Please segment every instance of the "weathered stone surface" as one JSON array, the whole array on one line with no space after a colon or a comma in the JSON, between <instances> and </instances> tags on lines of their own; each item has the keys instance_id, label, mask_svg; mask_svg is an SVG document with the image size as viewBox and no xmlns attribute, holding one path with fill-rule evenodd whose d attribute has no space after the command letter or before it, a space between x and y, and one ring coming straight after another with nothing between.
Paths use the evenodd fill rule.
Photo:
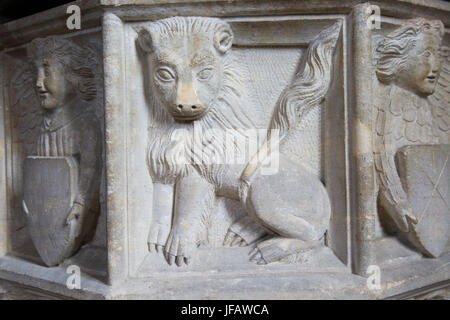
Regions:
<instances>
[{"instance_id":1,"label":"weathered stone surface","mask_svg":"<svg viewBox=\"0 0 450 320\"><path fill-rule=\"evenodd\" d=\"M449 4L442 1L376 1L376 6L356 0L339 1L202 1L103 1L82 2L81 30L66 29L66 5L0 26L1 69L0 160L0 291L2 298L151 299L171 298L210 299L314 299L445 298L449 277L450 174L448 165L450 134ZM80 279L81 289L71 289Z\"/></svg>"}]
</instances>

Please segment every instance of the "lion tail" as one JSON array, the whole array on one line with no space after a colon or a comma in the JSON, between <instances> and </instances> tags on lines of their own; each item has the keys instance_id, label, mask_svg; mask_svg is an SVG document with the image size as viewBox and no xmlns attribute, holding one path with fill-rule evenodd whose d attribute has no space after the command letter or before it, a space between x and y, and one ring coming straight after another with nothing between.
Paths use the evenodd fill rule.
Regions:
<instances>
[{"instance_id":1,"label":"lion tail","mask_svg":"<svg viewBox=\"0 0 450 320\"><path fill-rule=\"evenodd\" d=\"M292 82L282 93L277 103L270 125L267 140L253 157L245 169L241 177L241 181L248 181L253 174L260 165L283 139L286 137L290 129L294 128L312 109L319 106L325 98L331 83L332 65L333 53L337 43L340 33L342 22L340 21L319 33L317 37L312 40L300 64L299 71L294 78ZM277 136L274 140L273 133L277 132Z\"/></svg>"},{"instance_id":2,"label":"lion tail","mask_svg":"<svg viewBox=\"0 0 450 320\"><path fill-rule=\"evenodd\" d=\"M270 129L278 129L280 140L282 140L291 128L295 127L301 119L303 119L310 110L319 106L324 99L330 86L332 69L332 60L333 54L340 32L342 23L338 22L319 33L311 42L299 68L299 71L291 83L282 93L277 103L273 116L271 120Z\"/></svg>"}]
</instances>

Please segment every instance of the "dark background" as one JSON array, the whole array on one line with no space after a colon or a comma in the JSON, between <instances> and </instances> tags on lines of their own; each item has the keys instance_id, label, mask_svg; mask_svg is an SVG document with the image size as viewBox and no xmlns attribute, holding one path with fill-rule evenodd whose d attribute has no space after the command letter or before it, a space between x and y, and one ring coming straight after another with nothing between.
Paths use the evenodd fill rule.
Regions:
<instances>
[{"instance_id":1,"label":"dark background","mask_svg":"<svg viewBox=\"0 0 450 320\"><path fill-rule=\"evenodd\" d=\"M65 4L75 0L0 0L0 24L4 23L34 14L35 13L42 11ZM450 0L444 0L449 2Z\"/></svg>"},{"instance_id":2,"label":"dark background","mask_svg":"<svg viewBox=\"0 0 450 320\"><path fill-rule=\"evenodd\" d=\"M72 0L0 0L0 24L1 24L24 17L55 7L74 1Z\"/></svg>"}]
</instances>

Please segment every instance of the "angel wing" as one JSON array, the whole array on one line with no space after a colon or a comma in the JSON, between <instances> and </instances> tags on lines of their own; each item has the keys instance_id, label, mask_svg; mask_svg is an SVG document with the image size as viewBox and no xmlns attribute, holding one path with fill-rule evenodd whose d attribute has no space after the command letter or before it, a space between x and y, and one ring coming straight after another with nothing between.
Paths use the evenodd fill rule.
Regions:
<instances>
[{"instance_id":1,"label":"angel wing","mask_svg":"<svg viewBox=\"0 0 450 320\"><path fill-rule=\"evenodd\" d=\"M442 65L439 79L436 85L434 94L428 98L433 119L434 124L433 129L434 134L440 138L440 142L444 144L450 144L450 47L442 46L441 51Z\"/></svg>"},{"instance_id":2,"label":"angel wing","mask_svg":"<svg viewBox=\"0 0 450 320\"><path fill-rule=\"evenodd\" d=\"M103 123L104 119L103 93L103 67L101 55L101 49L98 44L94 42L91 42L84 46L83 47L86 57L87 66L92 70L95 77L96 91L97 91L95 101L93 105L93 110L100 123Z\"/></svg>"},{"instance_id":3,"label":"angel wing","mask_svg":"<svg viewBox=\"0 0 450 320\"><path fill-rule=\"evenodd\" d=\"M382 206L395 222L401 231L408 231L409 226L406 216L411 211L408 205L406 192L403 189L401 181L397 171L395 160L395 141L404 139L404 129L402 125L404 122L402 118L402 111L396 108L397 104L392 102L389 91L387 100L384 94L380 102L376 103L377 111L375 126L375 145L374 160L377 173L379 188L379 198ZM388 90L393 88L383 88Z\"/></svg>"},{"instance_id":4,"label":"angel wing","mask_svg":"<svg viewBox=\"0 0 450 320\"><path fill-rule=\"evenodd\" d=\"M39 106L39 102L34 89L35 73L32 63L25 61L15 59L11 59L10 70L14 70L8 89L10 102L10 109L13 115L12 119L13 139L21 141L25 154L33 154L37 135L42 121L42 110Z\"/></svg>"}]
</instances>

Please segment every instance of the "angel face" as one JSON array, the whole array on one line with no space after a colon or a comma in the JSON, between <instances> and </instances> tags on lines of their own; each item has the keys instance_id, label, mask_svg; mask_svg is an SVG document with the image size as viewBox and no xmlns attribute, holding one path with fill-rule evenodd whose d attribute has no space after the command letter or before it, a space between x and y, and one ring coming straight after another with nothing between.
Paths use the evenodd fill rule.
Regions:
<instances>
[{"instance_id":1,"label":"angel face","mask_svg":"<svg viewBox=\"0 0 450 320\"><path fill-rule=\"evenodd\" d=\"M71 85L64 75L64 68L54 57L45 57L36 61L37 74L35 88L43 108L50 111L60 107L66 103L71 95L69 94L74 91L71 89Z\"/></svg>"},{"instance_id":2,"label":"angel face","mask_svg":"<svg viewBox=\"0 0 450 320\"><path fill-rule=\"evenodd\" d=\"M417 40L415 46L409 51L405 65L399 73L397 79L397 85L398 85L419 95L426 96L433 94L440 74L441 64L439 56L440 42L438 39L430 34L422 33Z\"/></svg>"}]
</instances>

